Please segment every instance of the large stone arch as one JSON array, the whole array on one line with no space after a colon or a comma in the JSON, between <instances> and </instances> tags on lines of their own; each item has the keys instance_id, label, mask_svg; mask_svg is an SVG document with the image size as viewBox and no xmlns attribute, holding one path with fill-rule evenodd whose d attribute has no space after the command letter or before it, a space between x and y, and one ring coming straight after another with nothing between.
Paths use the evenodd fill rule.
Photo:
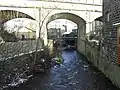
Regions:
<instances>
[{"instance_id":1,"label":"large stone arch","mask_svg":"<svg viewBox=\"0 0 120 90\"><path fill-rule=\"evenodd\" d=\"M82 53L84 51L85 47L83 46L85 46L83 42L81 41L84 40L85 40L86 28L86 21L82 18L72 13L64 12L65 13L61 12L63 13L57 13L53 15L51 15L48 19L47 17L46 26L47 28L48 23L54 20L59 19L66 19L71 21L77 24L78 28L78 35L77 46L79 47L77 47Z\"/></svg>"},{"instance_id":2,"label":"large stone arch","mask_svg":"<svg viewBox=\"0 0 120 90\"><path fill-rule=\"evenodd\" d=\"M25 14L25 13L13 10L1 10L0 13L0 17L1 23L4 23L12 19L19 18L26 18L30 19L35 20L34 18L29 15Z\"/></svg>"},{"instance_id":3,"label":"large stone arch","mask_svg":"<svg viewBox=\"0 0 120 90\"><path fill-rule=\"evenodd\" d=\"M86 21L85 20L78 16L74 14L66 12L61 12L63 13L57 13L53 15L49 18L48 19L47 23L48 23L54 20L59 19L66 19L72 21L78 25L78 24L82 22L82 23Z\"/></svg>"},{"instance_id":4,"label":"large stone arch","mask_svg":"<svg viewBox=\"0 0 120 90\"><path fill-rule=\"evenodd\" d=\"M5 32L3 28L3 26L6 22L12 20L12 19L16 19L16 18L27 18L32 20L36 20L32 17L29 15L22 12L16 11L16 10L0 10L0 29L1 29L1 32ZM5 41L15 41L11 39L11 40L9 38L15 37L13 39L17 38L14 35L10 34L10 33L6 32L7 35L8 35L8 38L7 37ZM5 38L5 35L2 35L2 38ZM11 35L12 35L12 36ZM10 36L11 36L11 37Z\"/></svg>"}]
</instances>

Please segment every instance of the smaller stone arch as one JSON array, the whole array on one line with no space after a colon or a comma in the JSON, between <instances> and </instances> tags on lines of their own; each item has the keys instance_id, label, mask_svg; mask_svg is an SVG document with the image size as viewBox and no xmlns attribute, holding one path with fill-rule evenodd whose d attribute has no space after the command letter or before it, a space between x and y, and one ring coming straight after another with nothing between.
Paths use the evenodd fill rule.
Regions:
<instances>
[{"instance_id":1,"label":"smaller stone arch","mask_svg":"<svg viewBox=\"0 0 120 90\"><path fill-rule=\"evenodd\" d=\"M99 21L103 22L103 16L101 16L97 18L93 21Z\"/></svg>"},{"instance_id":2,"label":"smaller stone arch","mask_svg":"<svg viewBox=\"0 0 120 90\"><path fill-rule=\"evenodd\" d=\"M95 19L94 20L92 23L93 25L92 24L93 28L100 27L103 25L103 16L101 16ZM93 29L92 31L94 31Z\"/></svg>"},{"instance_id":3,"label":"smaller stone arch","mask_svg":"<svg viewBox=\"0 0 120 90\"><path fill-rule=\"evenodd\" d=\"M96 45L99 45L100 43L101 35L103 27L103 16L101 16L95 19L94 20L92 23L92 31L91 31L87 34L88 40L90 40L92 43L94 41Z\"/></svg>"}]
</instances>

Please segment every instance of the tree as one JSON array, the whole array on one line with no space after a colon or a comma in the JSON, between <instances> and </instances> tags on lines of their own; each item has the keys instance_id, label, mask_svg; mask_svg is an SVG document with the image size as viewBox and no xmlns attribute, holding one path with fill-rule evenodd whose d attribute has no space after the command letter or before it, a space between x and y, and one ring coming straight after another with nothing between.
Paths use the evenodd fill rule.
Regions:
<instances>
[{"instance_id":1,"label":"tree","mask_svg":"<svg viewBox=\"0 0 120 90\"><path fill-rule=\"evenodd\" d=\"M39 22L39 35L36 41L36 49L35 54L34 65L37 59L37 54L38 46L40 42L41 39L42 41L41 34L42 34L41 31L44 23L46 19L49 15L55 8L45 11L47 12L46 17L45 15L40 13L41 16L42 14L43 19L40 21ZM40 10L38 11L40 12ZM55 5L55 7L56 7L56 6Z\"/></svg>"}]
</instances>

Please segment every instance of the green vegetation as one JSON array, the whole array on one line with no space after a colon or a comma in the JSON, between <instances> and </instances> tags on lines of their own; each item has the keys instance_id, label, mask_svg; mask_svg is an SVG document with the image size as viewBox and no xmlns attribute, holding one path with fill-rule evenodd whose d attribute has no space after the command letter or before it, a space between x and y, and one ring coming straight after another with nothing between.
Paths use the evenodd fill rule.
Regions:
<instances>
[{"instance_id":1,"label":"green vegetation","mask_svg":"<svg viewBox=\"0 0 120 90\"><path fill-rule=\"evenodd\" d=\"M4 30L4 26L3 25L1 26L0 35L5 42L11 42L18 41L17 37L16 37L15 33L9 33L8 31Z\"/></svg>"}]
</instances>

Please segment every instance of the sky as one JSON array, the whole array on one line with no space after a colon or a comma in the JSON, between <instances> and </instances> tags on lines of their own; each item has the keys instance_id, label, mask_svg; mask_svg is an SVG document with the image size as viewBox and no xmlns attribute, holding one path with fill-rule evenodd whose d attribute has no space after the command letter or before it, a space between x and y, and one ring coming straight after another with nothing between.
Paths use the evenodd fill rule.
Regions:
<instances>
[{"instance_id":1,"label":"sky","mask_svg":"<svg viewBox=\"0 0 120 90\"><path fill-rule=\"evenodd\" d=\"M67 31L70 32L73 30L71 29L77 29L77 24L76 24L73 22L69 20L65 19L59 19L55 20L51 22L48 24L48 28L58 28L65 29L65 27L63 25L67 26Z\"/></svg>"},{"instance_id":2,"label":"sky","mask_svg":"<svg viewBox=\"0 0 120 90\"><path fill-rule=\"evenodd\" d=\"M3 3L5 2L8 3L15 2L19 2L17 3L24 1L28 1L26 0L0 0L0 3L4 2Z\"/></svg>"},{"instance_id":3,"label":"sky","mask_svg":"<svg viewBox=\"0 0 120 90\"><path fill-rule=\"evenodd\" d=\"M74 23L70 21L67 21L67 20L56 20L56 21L51 22L48 26L48 28L50 28L53 27L54 28L56 27L56 28L64 28L63 25L66 25L68 30L68 31L71 31L71 29L77 29L77 25ZM95 4L98 4L101 3L101 0L58 0L58 1L72 1L72 2L82 2L85 3L86 1L91 4L94 2ZM4 3L7 4L8 3L9 4L10 3L14 4L14 3L22 3L26 1L32 1L32 0L0 0L0 2L1 4ZM35 0L33 0L34 2ZM15 2L13 3L13 2ZM59 22L61 22L59 23ZM57 0L56 1L57 1ZM13 22L12 22L13 23ZM66 23L67 22L67 23Z\"/></svg>"},{"instance_id":4,"label":"sky","mask_svg":"<svg viewBox=\"0 0 120 90\"><path fill-rule=\"evenodd\" d=\"M8 30L10 32L18 31L17 26L18 28L21 26L26 27L24 26L31 28L31 29L35 29L36 27L36 23L34 21L27 19L23 18L25 19L14 19L7 22L6 21L5 27L6 25L6 30ZM73 22L69 20L65 19L59 19L55 20L49 23L47 27L49 28L47 29L52 28L60 28L64 30L65 28L63 25L67 26L67 32L71 32L73 28L74 29L77 29L77 24L76 24ZM18 32L28 32L28 30L24 28L22 28L18 30L20 31ZM32 24L33 22L32 27L29 26L31 22ZM17 27L15 28L16 25Z\"/></svg>"},{"instance_id":5,"label":"sky","mask_svg":"<svg viewBox=\"0 0 120 90\"><path fill-rule=\"evenodd\" d=\"M29 1L27 0L0 0L1 3L4 2L8 3L12 1L13 2L18 2L25 1Z\"/></svg>"},{"instance_id":6,"label":"sky","mask_svg":"<svg viewBox=\"0 0 120 90\"><path fill-rule=\"evenodd\" d=\"M87 1L87 3L91 4L93 3L98 4L102 3L102 0L55 0L53 1L61 1L74 2L86 3L86 2ZM10 2L14 3L12 2L17 3L21 3L25 1L37 1L35 0L0 0L0 3L4 2L3 3L7 2L5 3L12 3ZM36 0L39 1L41 0Z\"/></svg>"},{"instance_id":7,"label":"sky","mask_svg":"<svg viewBox=\"0 0 120 90\"><path fill-rule=\"evenodd\" d=\"M25 18L20 18L22 19L17 18L17 19L10 20L5 23L4 25L6 26L6 30L9 32L11 32L18 31L18 28L22 27L24 27L20 29L19 28L19 32L29 32L27 31L29 30L24 28L25 27L35 30L33 29L36 29L37 25L35 21Z\"/></svg>"}]
</instances>

